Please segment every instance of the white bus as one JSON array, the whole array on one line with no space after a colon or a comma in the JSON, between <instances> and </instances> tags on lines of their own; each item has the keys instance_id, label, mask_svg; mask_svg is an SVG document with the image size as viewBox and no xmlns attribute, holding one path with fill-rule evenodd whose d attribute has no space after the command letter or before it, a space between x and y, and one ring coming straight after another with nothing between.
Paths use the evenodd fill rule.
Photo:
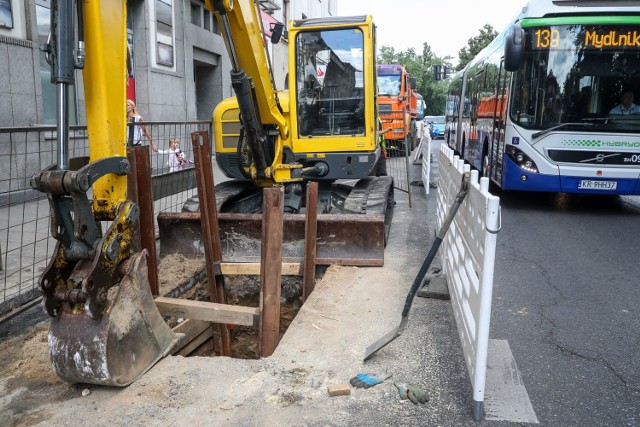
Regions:
<instances>
[{"instance_id":1,"label":"white bus","mask_svg":"<svg viewBox=\"0 0 640 427\"><path fill-rule=\"evenodd\" d=\"M446 143L503 190L511 190L640 195L640 113L640 106L627 104L634 94L640 105L640 3L628 1L531 0L506 30L501 33L460 72L451 78L446 105L447 126L445 133Z\"/></svg>"}]
</instances>

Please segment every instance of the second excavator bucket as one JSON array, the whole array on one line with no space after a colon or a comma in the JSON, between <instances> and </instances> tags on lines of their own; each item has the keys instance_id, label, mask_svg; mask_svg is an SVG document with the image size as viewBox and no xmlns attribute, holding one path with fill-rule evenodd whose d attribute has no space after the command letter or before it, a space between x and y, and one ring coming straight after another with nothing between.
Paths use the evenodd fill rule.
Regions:
<instances>
[{"instance_id":1,"label":"second excavator bucket","mask_svg":"<svg viewBox=\"0 0 640 427\"><path fill-rule=\"evenodd\" d=\"M132 255L126 272L119 284L109 289L108 302L99 320L93 320L83 309L78 311L63 309L51 321L48 339L51 362L56 373L65 381L124 387L136 380L172 349L181 336L174 334L164 321L156 307L150 291L147 272L146 250Z\"/></svg>"}]
</instances>

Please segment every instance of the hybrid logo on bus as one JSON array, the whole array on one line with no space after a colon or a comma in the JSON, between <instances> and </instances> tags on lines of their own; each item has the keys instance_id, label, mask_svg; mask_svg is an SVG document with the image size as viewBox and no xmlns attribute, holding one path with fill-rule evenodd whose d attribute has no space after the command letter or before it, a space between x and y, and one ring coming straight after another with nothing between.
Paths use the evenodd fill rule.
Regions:
<instances>
[{"instance_id":1,"label":"hybrid logo on bus","mask_svg":"<svg viewBox=\"0 0 640 427\"><path fill-rule=\"evenodd\" d=\"M611 148L640 148L640 141L613 141L591 140L563 140L562 143L564 146L579 147L588 147Z\"/></svg>"}]
</instances>

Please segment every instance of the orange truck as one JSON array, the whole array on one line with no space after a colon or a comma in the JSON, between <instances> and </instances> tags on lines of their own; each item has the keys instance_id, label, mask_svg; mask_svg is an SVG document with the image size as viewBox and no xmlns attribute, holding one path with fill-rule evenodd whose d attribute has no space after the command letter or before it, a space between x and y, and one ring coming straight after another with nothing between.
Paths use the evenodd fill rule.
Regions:
<instances>
[{"instance_id":1,"label":"orange truck","mask_svg":"<svg viewBox=\"0 0 640 427\"><path fill-rule=\"evenodd\" d=\"M420 95L415 91L416 85L416 79L409 74L403 65L395 64L378 64L378 101L379 115L383 125L384 137L388 148L396 148L404 150L405 136L411 150L416 146L417 126L419 111Z\"/></svg>"}]
</instances>

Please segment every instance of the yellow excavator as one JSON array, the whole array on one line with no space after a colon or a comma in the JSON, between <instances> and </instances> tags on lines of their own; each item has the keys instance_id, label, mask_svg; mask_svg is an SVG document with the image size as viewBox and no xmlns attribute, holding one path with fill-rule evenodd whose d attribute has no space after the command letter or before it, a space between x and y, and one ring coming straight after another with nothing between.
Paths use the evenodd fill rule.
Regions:
<instances>
[{"instance_id":1,"label":"yellow excavator","mask_svg":"<svg viewBox=\"0 0 640 427\"><path fill-rule=\"evenodd\" d=\"M126 64L126 0L57 0L51 6L52 35L44 48L57 92L57 161L32 179L32 187L47 194L50 203L52 235L58 240L55 252L40 279L44 308L52 318L49 335L49 352L54 371L66 381L118 386L128 386L171 350L179 339L164 322L154 303L149 287L145 250L136 250L138 206L127 199L127 176L125 100ZM370 17L311 19L289 24L289 91L276 92L266 58L262 28L254 1L206 0L206 6L215 13L232 60L232 82L237 98L223 102L214 113L216 161L239 190L225 196L232 208L247 212L237 200L252 198L260 187L284 185L288 211L297 213L304 206L301 196L304 184L312 179L330 185L340 178L360 180L352 190L341 190L342 197L327 196L325 210L335 207L346 213L375 213L376 221L387 214L393 181L388 177L369 177L381 153L376 144L376 98L375 30ZM82 67L90 157L72 160L68 156L69 124L68 91L77 69ZM354 234L349 221L343 222L344 232ZM282 27L274 27L275 39L284 32Z\"/></svg>"},{"instance_id":2,"label":"yellow excavator","mask_svg":"<svg viewBox=\"0 0 640 427\"><path fill-rule=\"evenodd\" d=\"M312 180L324 184L327 191L320 193L329 198L319 204L328 212L332 209L349 210L343 205L351 192L331 191L330 184L340 179L364 179L370 176L382 152L377 145L377 128L375 27L370 16L293 20L287 30L289 71L287 78L288 91L276 91L265 47L262 25L254 1L207 0L206 6L216 13L232 64L231 79L236 96L219 103L214 112L214 125L216 161L227 177L249 180L259 186L285 185L285 211L299 213L302 203L301 190L305 183ZM374 191L388 193L391 178L369 179L363 193ZM241 198L247 208L232 203L232 208L244 213L260 203L247 202L250 183ZM281 24L272 27L272 42L277 42L284 32ZM352 213L362 213L363 207L359 205Z\"/></svg>"},{"instance_id":3,"label":"yellow excavator","mask_svg":"<svg viewBox=\"0 0 640 427\"><path fill-rule=\"evenodd\" d=\"M236 95L219 103L213 114L214 147L218 166L230 180L217 184L215 189L224 259L230 262L254 262L260 260L260 211L262 207L262 188L276 185L284 188L284 234L283 257L291 262L300 261L304 228L300 226L306 208L305 187L310 180L318 182L318 220L317 263L370 266L383 264L384 246L390 229L393 207L393 179L387 176L377 176L383 156L377 135L377 81L375 27L370 16L334 17L290 21L287 32L281 23L264 29L255 0L207 0L204 5L216 15L231 61L231 83ZM192 255L200 250L181 236L197 236L201 228L199 218L185 214L199 210L196 197L186 202L182 212L163 212L158 217L162 254L177 253ZM288 44L288 61L287 90L277 90L271 70L265 32L271 31L271 42L276 43L285 37Z\"/></svg>"}]
</instances>

